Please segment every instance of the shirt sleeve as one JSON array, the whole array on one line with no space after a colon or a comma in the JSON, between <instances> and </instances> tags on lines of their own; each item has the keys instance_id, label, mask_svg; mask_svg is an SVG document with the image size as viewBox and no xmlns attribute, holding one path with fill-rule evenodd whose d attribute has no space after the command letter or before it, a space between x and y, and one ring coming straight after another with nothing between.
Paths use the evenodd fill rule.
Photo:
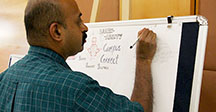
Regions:
<instances>
[{"instance_id":1,"label":"shirt sleeve","mask_svg":"<svg viewBox=\"0 0 216 112\"><path fill-rule=\"evenodd\" d=\"M89 80L87 83L82 86L82 87L78 92L76 96L75 107L76 105L76 111L80 111L97 112L144 112L143 107L137 102L131 102L127 97L120 95L115 94L108 88L100 86L97 81L93 80Z\"/></svg>"}]
</instances>

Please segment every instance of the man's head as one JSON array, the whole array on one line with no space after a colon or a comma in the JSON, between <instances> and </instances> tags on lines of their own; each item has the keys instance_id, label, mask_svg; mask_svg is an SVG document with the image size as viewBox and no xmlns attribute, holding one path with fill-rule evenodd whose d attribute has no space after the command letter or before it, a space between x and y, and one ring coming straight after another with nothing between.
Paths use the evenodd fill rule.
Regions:
<instances>
[{"instance_id":1,"label":"man's head","mask_svg":"<svg viewBox=\"0 0 216 112\"><path fill-rule=\"evenodd\" d=\"M75 1L73 0L29 0L28 4L25 11L25 25L26 29L27 39L30 45L34 45L49 48L55 51L61 55L66 59L69 56L74 55L79 52L83 50L83 45L87 36L85 33L88 30L81 19L81 15L82 15Z\"/></svg>"}]
</instances>

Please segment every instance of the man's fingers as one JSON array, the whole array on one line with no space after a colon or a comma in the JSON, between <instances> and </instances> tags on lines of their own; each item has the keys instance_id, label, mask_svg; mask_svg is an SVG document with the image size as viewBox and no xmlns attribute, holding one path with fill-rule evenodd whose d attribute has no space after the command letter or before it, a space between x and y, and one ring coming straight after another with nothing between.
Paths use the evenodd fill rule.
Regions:
<instances>
[{"instance_id":1,"label":"man's fingers","mask_svg":"<svg viewBox=\"0 0 216 112\"><path fill-rule=\"evenodd\" d=\"M147 29L145 28L144 28L138 32L138 37L142 34L143 30Z\"/></svg>"},{"instance_id":2,"label":"man's fingers","mask_svg":"<svg viewBox=\"0 0 216 112\"><path fill-rule=\"evenodd\" d=\"M156 34L154 32L153 35L152 40L151 40L154 45L156 45Z\"/></svg>"},{"instance_id":3,"label":"man's fingers","mask_svg":"<svg viewBox=\"0 0 216 112\"><path fill-rule=\"evenodd\" d=\"M150 29L149 32L145 39L145 40L147 43L151 42L153 35L153 33Z\"/></svg>"},{"instance_id":4,"label":"man's fingers","mask_svg":"<svg viewBox=\"0 0 216 112\"><path fill-rule=\"evenodd\" d=\"M139 38L140 36L145 39L147 36L149 32L149 30L145 28L142 30L140 31L142 31L140 35L139 34Z\"/></svg>"}]
</instances>

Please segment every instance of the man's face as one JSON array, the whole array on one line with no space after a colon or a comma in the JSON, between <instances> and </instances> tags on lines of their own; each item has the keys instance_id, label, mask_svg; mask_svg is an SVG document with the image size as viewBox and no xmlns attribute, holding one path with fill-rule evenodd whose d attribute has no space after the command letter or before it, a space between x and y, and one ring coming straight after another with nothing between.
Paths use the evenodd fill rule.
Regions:
<instances>
[{"instance_id":1,"label":"man's face","mask_svg":"<svg viewBox=\"0 0 216 112\"><path fill-rule=\"evenodd\" d=\"M85 26L81 18L82 15L75 1L73 0L63 0L66 2L62 4L63 6L63 10L65 15L65 19L66 27L64 31L65 36L64 41L64 51L66 52L68 56L74 55L83 50L83 46L86 40L85 40L87 37L86 33L88 30L87 26Z\"/></svg>"}]
</instances>

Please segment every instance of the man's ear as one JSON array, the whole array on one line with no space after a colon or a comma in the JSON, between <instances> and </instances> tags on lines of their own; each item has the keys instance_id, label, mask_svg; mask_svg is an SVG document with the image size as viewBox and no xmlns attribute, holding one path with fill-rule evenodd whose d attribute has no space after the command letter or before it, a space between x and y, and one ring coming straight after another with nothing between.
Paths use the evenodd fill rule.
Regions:
<instances>
[{"instance_id":1,"label":"man's ear","mask_svg":"<svg viewBox=\"0 0 216 112\"><path fill-rule=\"evenodd\" d=\"M63 39L62 36L62 26L60 24L56 23L52 23L49 28L49 32L52 39L56 41L61 41Z\"/></svg>"}]
</instances>

